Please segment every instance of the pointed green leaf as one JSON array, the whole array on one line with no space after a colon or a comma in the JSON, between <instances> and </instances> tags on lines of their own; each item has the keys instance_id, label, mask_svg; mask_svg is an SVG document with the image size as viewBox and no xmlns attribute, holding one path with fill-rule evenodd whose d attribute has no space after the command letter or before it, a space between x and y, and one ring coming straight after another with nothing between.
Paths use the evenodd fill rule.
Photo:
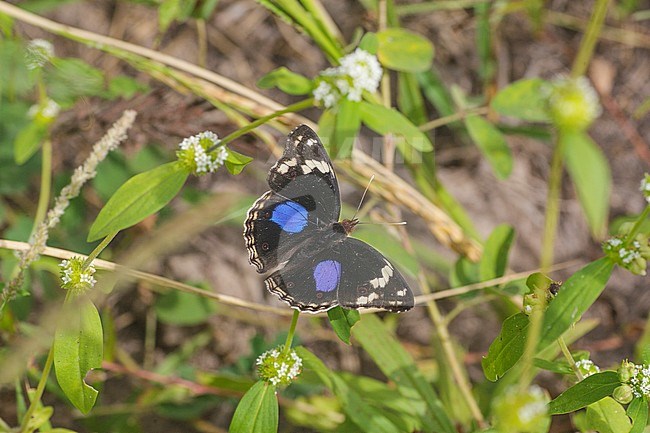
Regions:
<instances>
[{"instance_id":1,"label":"pointed green leaf","mask_svg":"<svg viewBox=\"0 0 650 433\"><path fill-rule=\"evenodd\" d=\"M626 412L632 421L633 425L629 433L643 433L647 424L648 418L648 401L644 398L635 398L629 405Z\"/></svg>"},{"instance_id":2,"label":"pointed green leaf","mask_svg":"<svg viewBox=\"0 0 650 433\"><path fill-rule=\"evenodd\" d=\"M624 408L620 404L610 397L607 397L598 402L588 406L586 413L586 422L589 429L602 433L629 433L632 427L631 423L625 412Z\"/></svg>"},{"instance_id":3,"label":"pointed green leaf","mask_svg":"<svg viewBox=\"0 0 650 433\"><path fill-rule=\"evenodd\" d=\"M228 153L227 157L225 161L225 165L227 169L231 174L235 175L240 174L244 167L250 163L254 159L250 157L239 153L232 150L233 149L228 149Z\"/></svg>"},{"instance_id":4,"label":"pointed green leaf","mask_svg":"<svg viewBox=\"0 0 650 433\"><path fill-rule=\"evenodd\" d=\"M496 175L502 179L506 179L512 171L513 161L510 149L503 135L493 124L481 117L476 115L472 115L465 118L465 124L470 135L473 141L481 151L492 167Z\"/></svg>"},{"instance_id":5,"label":"pointed green leaf","mask_svg":"<svg viewBox=\"0 0 650 433\"><path fill-rule=\"evenodd\" d=\"M481 281L497 278L503 276L507 267L509 251L515 236L514 230L510 225L503 224L494 229L488 238L485 244L484 251L479 264L479 276Z\"/></svg>"},{"instance_id":6,"label":"pointed green leaf","mask_svg":"<svg viewBox=\"0 0 650 433\"><path fill-rule=\"evenodd\" d=\"M425 104L416 76L411 73L398 73L398 99L397 101L399 109L414 125L421 125L427 121L427 114Z\"/></svg>"},{"instance_id":7,"label":"pointed green leaf","mask_svg":"<svg viewBox=\"0 0 650 433\"><path fill-rule=\"evenodd\" d=\"M538 347L542 349L553 342L572 326L593 303L598 298L605 287L614 265L608 258L602 258L589 264L571 276L562 286L555 298L551 301L545 314L540 343Z\"/></svg>"},{"instance_id":8,"label":"pointed green leaf","mask_svg":"<svg viewBox=\"0 0 650 433\"><path fill-rule=\"evenodd\" d=\"M76 408L86 415L94 405L98 391L84 382L86 374L92 369L101 367L103 352L103 338L101 321L97 310L91 301L87 297L82 297L65 304L65 320L57 327L53 344L56 378L62 390Z\"/></svg>"},{"instance_id":9,"label":"pointed green leaf","mask_svg":"<svg viewBox=\"0 0 650 433\"><path fill-rule=\"evenodd\" d=\"M519 313L507 318L503 323L502 328L500 333L490 346L488 352L487 356L482 359L482 365L484 373L487 379L494 382L504 375L520 358L524 351L529 321L528 316L523 313Z\"/></svg>"},{"instance_id":10,"label":"pointed green leaf","mask_svg":"<svg viewBox=\"0 0 650 433\"><path fill-rule=\"evenodd\" d=\"M401 28L390 28L377 33L378 46L377 55L381 64L390 69L406 72L420 72L428 70L431 67L434 53L434 49L432 43L424 37Z\"/></svg>"},{"instance_id":11,"label":"pointed green leaf","mask_svg":"<svg viewBox=\"0 0 650 433\"><path fill-rule=\"evenodd\" d=\"M58 103L63 106L72 105L78 98L86 96L99 96L104 93L105 83L104 75L102 71L91 66L83 60L74 58L52 58L52 64L56 67L46 69L46 73L45 78L49 96Z\"/></svg>"},{"instance_id":12,"label":"pointed green leaf","mask_svg":"<svg viewBox=\"0 0 650 433\"><path fill-rule=\"evenodd\" d=\"M402 114L396 110L382 105L369 103L362 100L360 107L361 121L371 129L381 135L393 134L404 139L406 143L418 151L427 152L433 150L433 147L427 136L423 133ZM401 144L398 139L397 144Z\"/></svg>"},{"instance_id":13,"label":"pointed green leaf","mask_svg":"<svg viewBox=\"0 0 650 433\"><path fill-rule=\"evenodd\" d=\"M313 88L313 82L307 78L291 71L285 67L280 67L264 75L257 83L258 87L264 89L268 89L276 87L288 94L293 95L304 95L310 93Z\"/></svg>"},{"instance_id":14,"label":"pointed green leaf","mask_svg":"<svg viewBox=\"0 0 650 433\"><path fill-rule=\"evenodd\" d=\"M232 419L229 430L230 433L259 433L276 432L278 428L279 411L277 397L275 391L275 387L268 383L260 380L253 385L240 400Z\"/></svg>"},{"instance_id":15,"label":"pointed green leaf","mask_svg":"<svg viewBox=\"0 0 650 433\"><path fill-rule=\"evenodd\" d=\"M364 34L364 35L359 43L359 47L365 51L371 54L376 55L379 46L379 42L377 37L377 33L369 32Z\"/></svg>"},{"instance_id":16,"label":"pointed green leaf","mask_svg":"<svg viewBox=\"0 0 650 433\"><path fill-rule=\"evenodd\" d=\"M141 221L145 218L161 209L174 198L185 182L190 173L176 162L171 162L132 177L117 190L100 212L90 229L88 237L89 242L96 240L111 233L127 228Z\"/></svg>"},{"instance_id":17,"label":"pointed green leaf","mask_svg":"<svg viewBox=\"0 0 650 433\"><path fill-rule=\"evenodd\" d=\"M511 84L500 90L495 96L491 102L491 107L501 114L525 120L536 122L549 122L545 92L543 88L547 84L544 80L537 78L532 79L522 79Z\"/></svg>"},{"instance_id":18,"label":"pointed green leaf","mask_svg":"<svg viewBox=\"0 0 650 433\"><path fill-rule=\"evenodd\" d=\"M426 414L422 414L422 422L425 430L443 433L450 433L455 432L453 425L445 411L439 398L430 384L418 369L410 355L400 344L395 337L390 334L383 323L374 315L365 315L361 321L353 328L352 333L383 373L396 384L401 395L408 398L421 400L425 402L427 410Z\"/></svg>"},{"instance_id":19,"label":"pointed green leaf","mask_svg":"<svg viewBox=\"0 0 650 433\"><path fill-rule=\"evenodd\" d=\"M559 138L568 170L577 192L583 210L592 232L596 238L601 239L606 235L611 185L611 174L607 160L598 146L583 132L573 132L561 131Z\"/></svg>"},{"instance_id":20,"label":"pointed green leaf","mask_svg":"<svg viewBox=\"0 0 650 433\"><path fill-rule=\"evenodd\" d=\"M328 317L333 329L341 341L349 345L350 343L351 330L355 323L357 323L360 319L360 315L357 310L343 309L340 305L327 311Z\"/></svg>"},{"instance_id":21,"label":"pointed green leaf","mask_svg":"<svg viewBox=\"0 0 650 433\"><path fill-rule=\"evenodd\" d=\"M610 395L621 384L618 375L615 371L604 371L587 377L568 389L547 404L551 415L573 412L596 402Z\"/></svg>"},{"instance_id":22,"label":"pointed green leaf","mask_svg":"<svg viewBox=\"0 0 650 433\"><path fill-rule=\"evenodd\" d=\"M359 102L351 101L347 99L343 99L339 104L336 116L335 128L332 136L332 140L329 144L328 152L332 159L345 159L350 157L352 153L356 139L356 137L361 125L361 121L359 107Z\"/></svg>"},{"instance_id":23,"label":"pointed green leaf","mask_svg":"<svg viewBox=\"0 0 650 433\"><path fill-rule=\"evenodd\" d=\"M28 124L19 132L14 141L14 159L17 164L22 165L40 148L43 141L47 135L48 129L47 125L33 121Z\"/></svg>"}]
</instances>

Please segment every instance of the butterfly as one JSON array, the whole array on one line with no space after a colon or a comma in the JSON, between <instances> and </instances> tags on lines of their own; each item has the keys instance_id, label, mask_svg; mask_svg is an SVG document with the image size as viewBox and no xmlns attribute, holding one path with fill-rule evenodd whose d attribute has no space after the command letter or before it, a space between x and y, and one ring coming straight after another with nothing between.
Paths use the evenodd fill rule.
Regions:
<instances>
[{"instance_id":1,"label":"butterfly","mask_svg":"<svg viewBox=\"0 0 650 433\"><path fill-rule=\"evenodd\" d=\"M244 226L244 234L250 262L260 274L274 270L264 281L266 288L295 309L313 313L327 310L338 305L347 309L376 308L397 312L406 311L414 306L413 293L403 277L391 262L367 243L349 236L359 222L356 218L339 221L341 206L338 181L330 159L320 139L312 129L305 125L300 125L288 134L283 155L270 169L267 180L271 189L261 196L248 211Z\"/></svg>"}]
</instances>

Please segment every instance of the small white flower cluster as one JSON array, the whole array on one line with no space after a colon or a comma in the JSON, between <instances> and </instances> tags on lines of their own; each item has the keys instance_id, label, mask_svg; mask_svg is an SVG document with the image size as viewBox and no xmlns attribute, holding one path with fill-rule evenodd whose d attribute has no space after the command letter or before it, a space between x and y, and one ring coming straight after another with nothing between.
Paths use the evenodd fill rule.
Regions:
<instances>
[{"instance_id":1,"label":"small white flower cluster","mask_svg":"<svg viewBox=\"0 0 650 433\"><path fill-rule=\"evenodd\" d=\"M632 387L634 396L638 398L641 397L650 397L650 365L634 365L632 372L632 376L630 379L629 383Z\"/></svg>"},{"instance_id":2,"label":"small white flower cluster","mask_svg":"<svg viewBox=\"0 0 650 433\"><path fill-rule=\"evenodd\" d=\"M48 98L44 103L32 105L28 111L28 116L33 119L39 119L45 121L51 121L57 117L60 111L60 106L53 100Z\"/></svg>"},{"instance_id":3,"label":"small white flower cluster","mask_svg":"<svg viewBox=\"0 0 650 433\"><path fill-rule=\"evenodd\" d=\"M216 146L220 143L218 136L214 133L210 131L206 131L185 139L179 144L179 150L177 153L179 160L186 164L188 168L196 174L201 175L215 172L219 167L223 165L228 156L228 152L225 146L219 146L215 151L207 152L211 147Z\"/></svg>"},{"instance_id":4,"label":"small white flower cluster","mask_svg":"<svg viewBox=\"0 0 650 433\"><path fill-rule=\"evenodd\" d=\"M640 184L640 190L643 194L647 203L650 204L650 174L646 173Z\"/></svg>"},{"instance_id":5,"label":"small white flower cluster","mask_svg":"<svg viewBox=\"0 0 650 433\"><path fill-rule=\"evenodd\" d=\"M538 385L533 385L529 387L527 396L530 401L520 407L518 411L518 416L522 423L527 423L540 416L544 416L548 410L544 391Z\"/></svg>"},{"instance_id":6,"label":"small white flower cluster","mask_svg":"<svg viewBox=\"0 0 650 433\"><path fill-rule=\"evenodd\" d=\"M341 97L345 97L351 101L361 101L363 91L375 92L379 85L383 72L377 57L358 47L354 52L343 57L340 61L340 66L333 68L329 68L322 72L318 78L319 82L313 93L315 100L321 103L324 107L329 108L335 105Z\"/></svg>"},{"instance_id":7,"label":"small white flower cluster","mask_svg":"<svg viewBox=\"0 0 650 433\"><path fill-rule=\"evenodd\" d=\"M647 261L650 257L650 249L646 235L640 234L626 247L620 236L611 238L607 240L603 243L603 251L613 260L618 264L628 270L637 275L646 275L646 271Z\"/></svg>"},{"instance_id":8,"label":"small white flower cluster","mask_svg":"<svg viewBox=\"0 0 650 433\"><path fill-rule=\"evenodd\" d=\"M292 382L301 372L302 364L302 360L293 349L286 355L283 354L283 346L278 347L265 352L257 358L256 364L258 367L258 372L261 378L275 386L285 386Z\"/></svg>"},{"instance_id":9,"label":"small white flower cluster","mask_svg":"<svg viewBox=\"0 0 650 433\"><path fill-rule=\"evenodd\" d=\"M27 47L26 56L26 65L29 70L34 70L42 67L49 62L54 55L54 48L51 42L43 39L35 39L30 41Z\"/></svg>"},{"instance_id":10,"label":"small white flower cluster","mask_svg":"<svg viewBox=\"0 0 650 433\"><path fill-rule=\"evenodd\" d=\"M72 257L71 259L62 261L59 265L61 269L61 279L63 288L72 290L79 293L83 292L91 288L96 284L96 280L93 275L96 271L92 265L83 270L84 259L80 257Z\"/></svg>"},{"instance_id":11,"label":"small white flower cluster","mask_svg":"<svg viewBox=\"0 0 650 433\"><path fill-rule=\"evenodd\" d=\"M600 372L599 368L594 362L589 359L583 359L575 362L576 368L582 373L583 377L587 377L596 373Z\"/></svg>"}]
</instances>

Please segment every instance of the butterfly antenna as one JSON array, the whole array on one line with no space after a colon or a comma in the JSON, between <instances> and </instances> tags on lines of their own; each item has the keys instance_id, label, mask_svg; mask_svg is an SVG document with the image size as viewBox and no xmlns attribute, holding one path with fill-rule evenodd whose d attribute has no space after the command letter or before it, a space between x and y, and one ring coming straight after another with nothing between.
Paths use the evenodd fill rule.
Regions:
<instances>
[{"instance_id":1,"label":"butterfly antenna","mask_svg":"<svg viewBox=\"0 0 650 433\"><path fill-rule=\"evenodd\" d=\"M376 175L372 175L365 189L361 199L357 208L354 215L353 215L352 219L353 221L356 217L364 201L366 195L369 189L370 185L374 179Z\"/></svg>"},{"instance_id":2,"label":"butterfly antenna","mask_svg":"<svg viewBox=\"0 0 650 433\"><path fill-rule=\"evenodd\" d=\"M399 222L359 222L356 224L361 225L365 225L363 224L371 225L369 224L376 225L406 225L407 223L406 221L403 221Z\"/></svg>"}]
</instances>

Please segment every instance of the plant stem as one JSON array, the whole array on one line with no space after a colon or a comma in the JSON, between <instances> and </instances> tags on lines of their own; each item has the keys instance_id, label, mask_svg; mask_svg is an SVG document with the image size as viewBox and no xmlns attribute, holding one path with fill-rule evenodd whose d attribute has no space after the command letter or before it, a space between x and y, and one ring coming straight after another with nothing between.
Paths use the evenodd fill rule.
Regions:
<instances>
[{"instance_id":1,"label":"plant stem","mask_svg":"<svg viewBox=\"0 0 650 433\"><path fill-rule=\"evenodd\" d=\"M521 359L522 370L519 382L519 388L521 392L525 392L533 379L533 359L536 353L543 322L544 312L546 308L546 294L545 290L535 289L535 294L539 300L539 304L535 305L529 317L529 323L528 330L524 352Z\"/></svg>"},{"instance_id":2,"label":"plant stem","mask_svg":"<svg viewBox=\"0 0 650 433\"><path fill-rule=\"evenodd\" d=\"M459 111L453 114L435 119L423 124L418 127L423 132L435 129L440 127L463 119L471 115L478 115L487 114L489 111L489 107L476 107L478 108L473 108Z\"/></svg>"},{"instance_id":3,"label":"plant stem","mask_svg":"<svg viewBox=\"0 0 650 433\"><path fill-rule=\"evenodd\" d=\"M560 347L563 354L567 360L569 364L579 380L583 380L584 377L579 369L576 365L575 361L562 336L557 341Z\"/></svg>"},{"instance_id":4,"label":"plant stem","mask_svg":"<svg viewBox=\"0 0 650 433\"><path fill-rule=\"evenodd\" d=\"M625 241L625 245L629 245L629 244L634 238L641 228L647 217L650 212L650 205L647 205L637 219L634 225L627 235Z\"/></svg>"},{"instance_id":5,"label":"plant stem","mask_svg":"<svg viewBox=\"0 0 650 433\"><path fill-rule=\"evenodd\" d=\"M37 387L36 391L31 400L30 405L22 420L19 432L24 433L28 432L29 422L37 406L40 401L44 391L46 383L50 373L53 364L54 352L54 345L52 344L43 368L43 371Z\"/></svg>"},{"instance_id":6,"label":"plant stem","mask_svg":"<svg viewBox=\"0 0 650 433\"><path fill-rule=\"evenodd\" d=\"M106 236L88 256L84 262L82 266L82 270L86 270L92 263L95 258L105 249L112 240L118 233L118 230Z\"/></svg>"},{"instance_id":7,"label":"plant stem","mask_svg":"<svg viewBox=\"0 0 650 433\"><path fill-rule=\"evenodd\" d=\"M540 264L541 272L544 274L551 265L553 261L553 250L558 221L560 192L562 181L562 174L563 160L562 156L563 150L563 144L562 133L560 130L560 135L556 141L550 169L549 187L547 195L547 203L543 241Z\"/></svg>"},{"instance_id":8,"label":"plant stem","mask_svg":"<svg viewBox=\"0 0 650 433\"><path fill-rule=\"evenodd\" d=\"M33 226L32 233L33 234L38 226L45 218L50 198L51 186L52 147L50 139L46 138L43 143L41 151L42 155L41 172L41 183L38 204Z\"/></svg>"},{"instance_id":9,"label":"plant stem","mask_svg":"<svg viewBox=\"0 0 650 433\"><path fill-rule=\"evenodd\" d=\"M284 115L284 114L296 112L313 106L314 98L309 98L288 106L281 110L273 112L265 116L261 117L242 128L228 135L222 139L218 146L224 145L245 134L259 126L277 117ZM209 149L208 153L213 150L217 146L213 146L213 148Z\"/></svg>"},{"instance_id":10,"label":"plant stem","mask_svg":"<svg viewBox=\"0 0 650 433\"><path fill-rule=\"evenodd\" d=\"M286 340L282 356L286 357L290 351L298 319L300 314L299 310L294 310L294 311L289 331Z\"/></svg>"},{"instance_id":11,"label":"plant stem","mask_svg":"<svg viewBox=\"0 0 650 433\"><path fill-rule=\"evenodd\" d=\"M598 40L606 14L609 0L597 0L595 7L579 49L579 51L575 59L572 67L571 76L575 78L580 76L585 75L596 44Z\"/></svg>"}]
</instances>

